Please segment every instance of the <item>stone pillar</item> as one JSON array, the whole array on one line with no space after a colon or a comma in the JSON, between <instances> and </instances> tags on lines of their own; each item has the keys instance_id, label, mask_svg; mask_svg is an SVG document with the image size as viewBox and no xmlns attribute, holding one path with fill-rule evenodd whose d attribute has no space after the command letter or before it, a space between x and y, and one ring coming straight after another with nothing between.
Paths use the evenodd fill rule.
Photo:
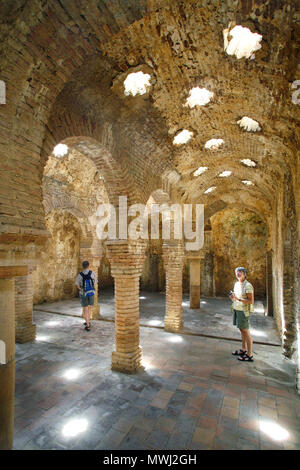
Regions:
<instances>
[{"instance_id":1,"label":"stone pillar","mask_svg":"<svg viewBox=\"0 0 300 470\"><path fill-rule=\"evenodd\" d=\"M273 305L272 284L272 250L271 250L266 253L266 290L267 306L266 313L267 311L267 316L273 316Z\"/></svg>"},{"instance_id":2,"label":"stone pillar","mask_svg":"<svg viewBox=\"0 0 300 470\"><path fill-rule=\"evenodd\" d=\"M185 254L183 244L180 242L173 241L163 242L163 256L164 266L166 273L166 310L164 324L165 331L177 331L181 329L183 325L182 304L182 273Z\"/></svg>"},{"instance_id":3,"label":"stone pillar","mask_svg":"<svg viewBox=\"0 0 300 470\"><path fill-rule=\"evenodd\" d=\"M105 243L107 250L107 255L111 265L111 273L114 278L115 292L115 345L116 351L112 352L112 370L116 370L128 373L132 373L143 369L142 364L142 351L140 347L139 341L139 279L142 273L144 260L146 256L145 253L146 244L144 240L110 240Z\"/></svg>"},{"instance_id":4,"label":"stone pillar","mask_svg":"<svg viewBox=\"0 0 300 470\"><path fill-rule=\"evenodd\" d=\"M28 268L28 274L25 276L20 276L15 279L15 310L16 332L16 343L24 343L35 340L36 334L36 326L33 322L33 271L37 268L32 266Z\"/></svg>"},{"instance_id":5,"label":"stone pillar","mask_svg":"<svg viewBox=\"0 0 300 470\"><path fill-rule=\"evenodd\" d=\"M13 444L14 414L14 400L15 378L15 284L14 277L19 276L26 276L28 271L27 266L1 266L0 269L0 363L0 450L8 450L12 448Z\"/></svg>"},{"instance_id":6,"label":"stone pillar","mask_svg":"<svg viewBox=\"0 0 300 470\"><path fill-rule=\"evenodd\" d=\"M98 279L98 269L100 265L100 261L101 257L99 256L91 255L90 251L88 250L81 249L80 252L80 272L82 269L82 262L86 260L90 263L89 269L93 271L96 275ZM100 311L100 306L98 302L98 282L95 286L94 305L91 310L92 311L91 315L91 319L94 320L98 320L101 318ZM83 308L82 310L82 317L83 315Z\"/></svg>"},{"instance_id":7,"label":"stone pillar","mask_svg":"<svg viewBox=\"0 0 300 470\"><path fill-rule=\"evenodd\" d=\"M190 308L193 309L199 309L200 307L200 278L201 262L201 258L194 258L190 257L189 259L190 267Z\"/></svg>"}]
</instances>

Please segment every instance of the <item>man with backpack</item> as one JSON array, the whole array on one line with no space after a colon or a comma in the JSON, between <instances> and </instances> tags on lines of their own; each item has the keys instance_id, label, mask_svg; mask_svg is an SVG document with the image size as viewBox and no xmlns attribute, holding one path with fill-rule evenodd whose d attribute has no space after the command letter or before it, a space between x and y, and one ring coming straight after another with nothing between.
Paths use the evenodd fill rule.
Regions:
<instances>
[{"instance_id":1,"label":"man with backpack","mask_svg":"<svg viewBox=\"0 0 300 470\"><path fill-rule=\"evenodd\" d=\"M78 274L75 281L75 286L79 289L81 306L83 307L83 314L85 319L85 323L84 323L86 331L90 331L91 306L94 305L95 287L97 280L95 273L89 269L89 262L87 261L82 262L83 271Z\"/></svg>"}]
</instances>

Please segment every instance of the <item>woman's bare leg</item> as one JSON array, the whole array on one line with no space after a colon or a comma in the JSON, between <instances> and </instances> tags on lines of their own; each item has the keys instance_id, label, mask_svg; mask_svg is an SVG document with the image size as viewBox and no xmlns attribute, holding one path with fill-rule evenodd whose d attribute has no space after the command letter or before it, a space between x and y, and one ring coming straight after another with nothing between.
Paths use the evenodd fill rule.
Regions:
<instances>
[{"instance_id":1,"label":"woman's bare leg","mask_svg":"<svg viewBox=\"0 0 300 470\"><path fill-rule=\"evenodd\" d=\"M246 351L246 338L244 332L245 330L240 329L242 340L242 350L245 351Z\"/></svg>"},{"instance_id":2,"label":"woman's bare leg","mask_svg":"<svg viewBox=\"0 0 300 470\"><path fill-rule=\"evenodd\" d=\"M253 352L252 349L253 341L251 336L250 331L251 330L247 329L242 331L244 331L244 336L247 346L247 354L250 356L252 356Z\"/></svg>"}]
</instances>

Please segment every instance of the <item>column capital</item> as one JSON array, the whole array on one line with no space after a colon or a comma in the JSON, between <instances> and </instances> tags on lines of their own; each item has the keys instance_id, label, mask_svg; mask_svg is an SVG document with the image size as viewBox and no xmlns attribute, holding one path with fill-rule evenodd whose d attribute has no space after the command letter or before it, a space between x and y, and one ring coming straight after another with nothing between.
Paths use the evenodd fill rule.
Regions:
<instances>
[{"instance_id":1,"label":"column capital","mask_svg":"<svg viewBox=\"0 0 300 470\"><path fill-rule=\"evenodd\" d=\"M20 265L22 266L0 266L0 279L8 279L13 278L19 276L24 276L28 274L28 266L24 266Z\"/></svg>"},{"instance_id":2,"label":"column capital","mask_svg":"<svg viewBox=\"0 0 300 470\"><path fill-rule=\"evenodd\" d=\"M109 240L105 242L105 244L107 251L107 256L111 266L111 272L113 276L132 275L141 275L146 254L147 241L139 239L140 240Z\"/></svg>"}]
</instances>

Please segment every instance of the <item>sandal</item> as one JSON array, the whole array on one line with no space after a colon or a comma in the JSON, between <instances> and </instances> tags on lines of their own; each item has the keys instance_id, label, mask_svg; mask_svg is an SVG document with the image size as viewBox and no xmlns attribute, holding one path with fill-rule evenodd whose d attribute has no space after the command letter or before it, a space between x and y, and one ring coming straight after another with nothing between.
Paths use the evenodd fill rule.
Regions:
<instances>
[{"instance_id":1,"label":"sandal","mask_svg":"<svg viewBox=\"0 0 300 470\"><path fill-rule=\"evenodd\" d=\"M237 350L233 352L232 351L232 355L237 356L243 356L248 352L245 350L240 349L239 351Z\"/></svg>"},{"instance_id":2,"label":"sandal","mask_svg":"<svg viewBox=\"0 0 300 470\"><path fill-rule=\"evenodd\" d=\"M85 326L85 330L88 331L90 331L90 326Z\"/></svg>"},{"instance_id":3,"label":"sandal","mask_svg":"<svg viewBox=\"0 0 300 470\"><path fill-rule=\"evenodd\" d=\"M254 355L249 356L246 352L246 354L238 358L239 361L252 362L254 361L253 356Z\"/></svg>"}]
</instances>

